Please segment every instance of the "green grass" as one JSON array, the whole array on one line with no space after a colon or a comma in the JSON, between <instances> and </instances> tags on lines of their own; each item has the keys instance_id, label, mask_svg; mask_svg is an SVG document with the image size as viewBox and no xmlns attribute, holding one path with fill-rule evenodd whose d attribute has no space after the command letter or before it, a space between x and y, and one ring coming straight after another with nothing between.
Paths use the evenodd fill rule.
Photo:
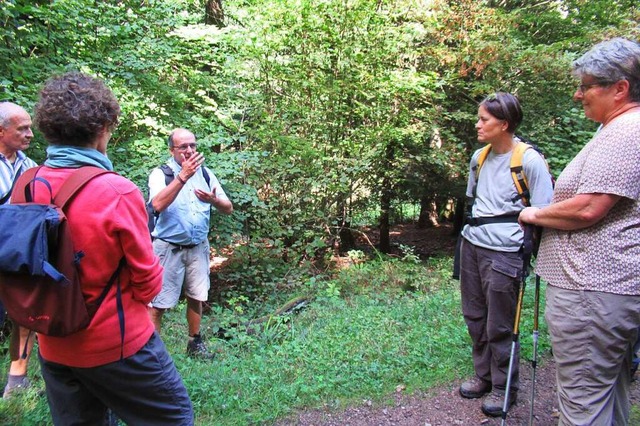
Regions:
<instances>
[{"instance_id":1,"label":"green grass","mask_svg":"<svg viewBox=\"0 0 640 426\"><path fill-rule=\"evenodd\" d=\"M388 277L382 280L367 279L357 287L340 277L320 291L317 298L305 311L285 322L273 324L267 333L236 342L218 344L220 354L209 370L201 363L193 363L188 370L181 354L175 356L196 407L199 424L246 424L269 423L300 408L325 406L338 408L367 399L381 400L393 393L398 385L403 385L410 391L444 383L471 373L468 338L460 313L457 283L446 281L438 290L407 292L397 285L400 278L415 279L405 275L400 266L391 270L389 264L379 264L378 268L360 268L360 276L374 275ZM425 280L436 273L424 269ZM386 288L380 284L390 281L396 285ZM345 295L347 284L351 292Z\"/></svg>"},{"instance_id":2,"label":"green grass","mask_svg":"<svg viewBox=\"0 0 640 426\"><path fill-rule=\"evenodd\" d=\"M208 346L218 354L213 362L196 361L185 356L186 330L183 305L165 315L163 336L193 400L198 425L228 425L269 424L300 409L316 407L339 409L366 399L384 403L400 384L407 392L425 390L472 374L469 338L461 315L458 282L449 279L450 260L437 260L424 264L408 255L404 260L372 261L345 270L329 281L309 280L303 290L314 295L312 302L300 313L268 322L257 334L236 330L231 341L211 339ZM49 425L50 421L36 359L32 356L30 374L35 385L31 391L13 400L0 402L0 424ZM527 289L521 327L522 360L531 358L531 340L533 296L534 285L530 284ZM203 328L213 330L239 312L217 309L216 314L204 317ZM546 330L541 317L540 353L548 353ZM3 381L6 372L0 369Z\"/></svg>"},{"instance_id":3,"label":"green grass","mask_svg":"<svg viewBox=\"0 0 640 426\"><path fill-rule=\"evenodd\" d=\"M631 408L629 423L629 425L640 425L640 406L634 404Z\"/></svg>"}]
</instances>

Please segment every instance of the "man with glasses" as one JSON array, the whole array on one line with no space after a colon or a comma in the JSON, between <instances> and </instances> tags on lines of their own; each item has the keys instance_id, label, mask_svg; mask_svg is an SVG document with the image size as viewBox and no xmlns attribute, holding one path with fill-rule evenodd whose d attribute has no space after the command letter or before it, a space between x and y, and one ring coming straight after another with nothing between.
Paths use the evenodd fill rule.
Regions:
<instances>
[{"instance_id":1,"label":"man with glasses","mask_svg":"<svg viewBox=\"0 0 640 426\"><path fill-rule=\"evenodd\" d=\"M174 129L167 140L171 156L167 163L175 177L167 185L164 172L159 167L153 170L149 178L149 196L154 210L159 213L155 227L152 233L154 252L159 257L164 270L162 290L152 302L149 312L157 331L160 332L163 313L177 304L183 287L187 302L187 318L189 338L187 346L187 355L195 357L212 358L206 347L200 334L200 328L202 313L202 302L207 301L210 284L209 275L210 255L208 237L211 205L224 214L232 214L233 207L214 174L204 166L204 155L197 151L196 136L186 129Z\"/></svg>"}]
</instances>

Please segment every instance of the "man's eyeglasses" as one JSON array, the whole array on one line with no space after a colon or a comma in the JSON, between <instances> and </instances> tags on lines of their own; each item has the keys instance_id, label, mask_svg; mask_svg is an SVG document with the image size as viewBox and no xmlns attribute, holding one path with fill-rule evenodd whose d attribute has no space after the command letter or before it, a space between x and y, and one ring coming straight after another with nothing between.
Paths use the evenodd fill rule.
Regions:
<instances>
[{"instance_id":1,"label":"man's eyeglasses","mask_svg":"<svg viewBox=\"0 0 640 426\"><path fill-rule=\"evenodd\" d=\"M584 84L580 84L578 88L578 91L583 95L589 90L593 87L600 86L605 86L610 85L610 83L606 83L598 82L596 83Z\"/></svg>"},{"instance_id":2,"label":"man's eyeglasses","mask_svg":"<svg viewBox=\"0 0 640 426\"><path fill-rule=\"evenodd\" d=\"M191 150L196 150L197 146L197 144L195 143L191 143L187 144L184 144L177 146L172 147L180 151L185 151L189 148L193 149Z\"/></svg>"}]
</instances>

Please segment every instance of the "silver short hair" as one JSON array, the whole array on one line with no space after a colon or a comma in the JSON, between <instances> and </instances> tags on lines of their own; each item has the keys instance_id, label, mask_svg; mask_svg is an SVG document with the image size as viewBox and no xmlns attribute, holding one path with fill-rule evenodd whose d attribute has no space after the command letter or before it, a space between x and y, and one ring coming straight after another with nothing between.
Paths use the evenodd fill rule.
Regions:
<instances>
[{"instance_id":1,"label":"silver short hair","mask_svg":"<svg viewBox=\"0 0 640 426\"><path fill-rule=\"evenodd\" d=\"M597 44L581 57L573 63L572 72L576 77L580 78L585 75L593 76L600 83L614 83L618 81L625 80L629 82L630 99L633 101L640 101L640 45L636 42L623 38L615 38Z\"/></svg>"},{"instance_id":2,"label":"silver short hair","mask_svg":"<svg viewBox=\"0 0 640 426\"><path fill-rule=\"evenodd\" d=\"M15 115L17 111L23 110L23 108L16 104L12 102L5 101L0 103L0 126L6 128L10 124L11 118Z\"/></svg>"}]
</instances>

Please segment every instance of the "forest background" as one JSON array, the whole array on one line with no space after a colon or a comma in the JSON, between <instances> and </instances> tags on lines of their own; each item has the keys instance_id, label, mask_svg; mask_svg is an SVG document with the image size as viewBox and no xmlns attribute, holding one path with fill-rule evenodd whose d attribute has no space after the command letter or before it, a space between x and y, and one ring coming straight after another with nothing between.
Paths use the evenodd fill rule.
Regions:
<instances>
[{"instance_id":1,"label":"forest background","mask_svg":"<svg viewBox=\"0 0 640 426\"><path fill-rule=\"evenodd\" d=\"M423 295L456 292L455 285L447 283L451 252L423 262L406 245L395 251L390 229L395 224L413 220L421 228L461 220L469 156L477 147L474 127L479 100L494 91L507 91L518 95L526 115L519 134L542 148L556 177L598 126L584 118L581 106L571 100L578 83L570 74L570 63L598 41L616 36L640 39L640 8L635 0L480 1L470 0L230 0L223 3L219 0L0 0L0 100L11 100L31 111L43 82L51 75L75 69L100 77L114 90L124 112L108 148L116 170L136 183L145 194L148 172L167 158L166 136L174 127L186 127L197 135L200 149L236 207L232 216L214 215L210 237L216 253L230 259L215 278L224 285L212 307L210 329L233 328L231 340L244 350L278 344L292 332L292 322L274 322L266 342L236 324L269 313L292 297L301 295L320 304L355 303L348 298L359 282L387 287L395 279ZM338 406L341 400L326 382L320 390L303 380L290 400L277 408L237 408L240 400L211 402L211 391L224 400L225 391L198 388L208 397L194 400L203 424L270 421L296 408L322 403L325 390ZM9 406L9 412L35 424L48 417L42 401L35 399L33 413ZM346 255L358 268L346 279L337 273L331 260L334 254ZM364 227L376 227L379 238L372 253L356 245ZM38 162L44 161L46 144L38 132L27 154ZM462 353L466 344L463 326L459 323ZM181 365L187 378L195 366ZM175 314L176 336L183 326ZM245 380L254 385L258 377L250 374ZM317 385L321 372L308 377ZM194 375L193 387L204 386ZM368 258L378 263L365 268Z\"/></svg>"}]
</instances>

